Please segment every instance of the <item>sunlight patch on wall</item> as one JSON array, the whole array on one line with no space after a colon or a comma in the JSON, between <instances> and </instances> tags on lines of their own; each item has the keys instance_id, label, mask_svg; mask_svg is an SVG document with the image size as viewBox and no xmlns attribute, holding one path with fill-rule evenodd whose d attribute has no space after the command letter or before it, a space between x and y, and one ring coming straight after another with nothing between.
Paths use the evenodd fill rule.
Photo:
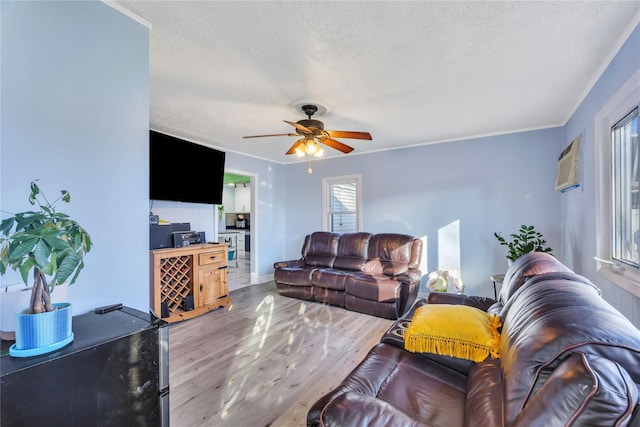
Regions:
<instances>
[{"instance_id":1,"label":"sunlight patch on wall","mask_svg":"<svg viewBox=\"0 0 640 427\"><path fill-rule=\"evenodd\" d=\"M428 249L427 242L428 244L428 238L425 234L419 238L422 242L423 246L422 254L420 262L419 268L424 278L427 275L428 271L428 263L427 259Z\"/></svg>"},{"instance_id":2,"label":"sunlight patch on wall","mask_svg":"<svg viewBox=\"0 0 640 427\"><path fill-rule=\"evenodd\" d=\"M437 269L444 270L451 270L456 269L461 275L460 248L460 220L456 220L442 227L438 231L438 248Z\"/></svg>"}]
</instances>

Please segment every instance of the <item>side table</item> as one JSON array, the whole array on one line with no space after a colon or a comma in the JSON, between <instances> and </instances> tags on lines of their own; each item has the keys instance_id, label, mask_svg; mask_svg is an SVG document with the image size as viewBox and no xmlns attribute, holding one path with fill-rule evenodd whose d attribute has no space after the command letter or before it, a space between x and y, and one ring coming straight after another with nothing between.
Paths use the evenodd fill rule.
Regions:
<instances>
[{"instance_id":1,"label":"side table","mask_svg":"<svg viewBox=\"0 0 640 427\"><path fill-rule=\"evenodd\" d=\"M494 298L497 302L497 287L498 283L501 287L502 286L504 279L505 275L503 274L495 274L491 276L491 279L493 283L494 293Z\"/></svg>"}]
</instances>

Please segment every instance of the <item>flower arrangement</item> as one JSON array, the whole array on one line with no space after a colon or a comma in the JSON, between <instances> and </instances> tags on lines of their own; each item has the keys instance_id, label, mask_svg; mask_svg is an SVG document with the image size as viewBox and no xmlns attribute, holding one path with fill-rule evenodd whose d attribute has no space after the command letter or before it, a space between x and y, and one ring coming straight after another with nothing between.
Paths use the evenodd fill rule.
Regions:
<instances>
[{"instance_id":1,"label":"flower arrangement","mask_svg":"<svg viewBox=\"0 0 640 427\"><path fill-rule=\"evenodd\" d=\"M447 292L449 285L453 285L460 294L464 294L464 285L457 270L455 268L450 270L435 270L428 275L427 282L427 288L432 291L439 292Z\"/></svg>"}]
</instances>

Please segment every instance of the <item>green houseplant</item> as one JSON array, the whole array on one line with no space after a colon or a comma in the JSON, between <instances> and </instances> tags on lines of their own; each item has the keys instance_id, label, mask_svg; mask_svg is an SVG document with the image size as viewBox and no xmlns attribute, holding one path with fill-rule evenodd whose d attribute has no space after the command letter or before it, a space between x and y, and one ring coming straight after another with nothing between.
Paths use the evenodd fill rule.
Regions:
<instances>
[{"instance_id":1,"label":"green houseplant","mask_svg":"<svg viewBox=\"0 0 640 427\"><path fill-rule=\"evenodd\" d=\"M66 214L57 211L55 206L59 201L70 203L70 193L65 190L60 190L60 196L52 202L48 200L35 181L31 181L30 186L29 204L37 206L37 210L11 214L0 223L0 275L4 275L9 268L19 272L25 284L28 285L29 273L33 271L33 283L29 307L23 314L40 316L69 306L70 311L70 304L51 304L51 294L55 286L66 283L73 284L84 266L84 256L91 249L92 243L88 232ZM42 346L37 340L32 344L22 344L16 329L16 343L19 350ZM69 315L69 334L72 335L70 329L70 314ZM21 321L16 321L17 328ZM47 276L52 278L47 282ZM53 343L47 343L45 347Z\"/></svg>"},{"instance_id":2,"label":"green houseplant","mask_svg":"<svg viewBox=\"0 0 640 427\"><path fill-rule=\"evenodd\" d=\"M506 246L508 250L507 259L512 262L524 254L531 252L540 252L551 253L552 249L546 246L547 243L542 234L534 229L534 226L522 225L516 234L510 234L511 239L507 240L498 233L494 233L495 238L496 237L500 244Z\"/></svg>"}]
</instances>

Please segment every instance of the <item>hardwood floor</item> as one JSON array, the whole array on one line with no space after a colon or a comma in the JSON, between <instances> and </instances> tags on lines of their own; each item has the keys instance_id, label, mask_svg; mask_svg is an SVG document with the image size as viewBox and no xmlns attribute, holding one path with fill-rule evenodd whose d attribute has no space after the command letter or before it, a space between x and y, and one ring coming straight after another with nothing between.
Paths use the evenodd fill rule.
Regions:
<instances>
[{"instance_id":1,"label":"hardwood floor","mask_svg":"<svg viewBox=\"0 0 640 427\"><path fill-rule=\"evenodd\" d=\"M229 291L233 291L242 287L251 282L250 264L250 260L246 259L236 259L238 260L229 261L229 268L228 281Z\"/></svg>"},{"instance_id":2,"label":"hardwood floor","mask_svg":"<svg viewBox=\"0 0 640 427\"><path fill-rule=\"evenodd\" d=\"M262 426L305 426L307 410L320 397L339 384L379 340L392 321L345 310L346 309L279 296L273 282L243 288L231 292L232 304L228 309L220 309L190 320L170 325L170 419L172 427L207 426L257 427Z\"/></svg>"}]
</instances>

